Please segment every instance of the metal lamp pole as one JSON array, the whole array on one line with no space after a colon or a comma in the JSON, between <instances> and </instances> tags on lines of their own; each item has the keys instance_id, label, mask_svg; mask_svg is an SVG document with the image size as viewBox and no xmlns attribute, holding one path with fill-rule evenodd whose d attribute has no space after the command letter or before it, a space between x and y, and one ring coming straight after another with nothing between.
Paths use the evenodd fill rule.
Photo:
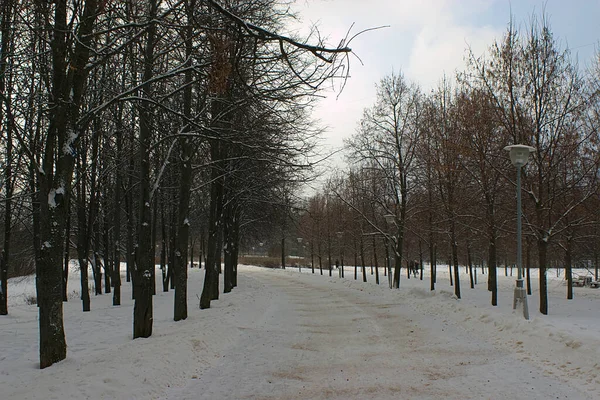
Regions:
<instances>
[{"instance_id":1,"label":"metal lamp pole","mask_svg":"<svg viewBox=\"0 0 600 400\"><path fill-rule=\"evenodd\" d=\"M518 274L514 294L513 309L517 308L518 303L522 303L523 307L523 314L525 319L529 319L527 296L523 281L522 250L522 217L521 194L521 168L527 163L530 153L535 150L533 147L524 145L511 145L504 148L510 152L511 163L516 167L517 173L516 183L517 189L517 266Z\"/></svg>"}]
</instances>

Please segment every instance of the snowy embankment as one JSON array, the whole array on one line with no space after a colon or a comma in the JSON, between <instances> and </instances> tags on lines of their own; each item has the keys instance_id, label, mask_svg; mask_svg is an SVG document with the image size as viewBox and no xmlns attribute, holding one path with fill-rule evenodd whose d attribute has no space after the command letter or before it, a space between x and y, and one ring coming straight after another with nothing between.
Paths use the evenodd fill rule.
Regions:
<instances>
[{"instance_id":1,"label":"snowy embankment","mask_svg":"<svg viewBox=\"0 0 600 400\"><path fill-rule=\"evenodd\" d=\"M479 283L474 290L468 287L468 276L461 270L462 300L455 299L446 268L439 268L437 292L430 292L427 274L424 281L402 277L400 290L390 290L383 275L379 287L369 270L367 284L353 279L353 268L346 267L346 278L312 275L308 269L266 270L253 267L240 267L239 287L212 303L212 309L200 311L197 306L205 271L196 269L189 270L189 319L173 323L173 292L163 293L159 283L154 301L154 328L152 338L131 340L133 303L129 284L123 280L122 306L112 307L112 295L92 296L92 312L83 313L78 299L79 275L73 272L70 278L70 301L64 304L68 359L42 371L38 369L37 307L25 301L36 293L32 276L9 281L9 316L0 318L0 397L10 399L87 399L284 398L432 398L481 398L481 393L490 393L485 398L516 398L527 389L527 398L593 399L600 389L600 324L599 289L575 288L575 300L566 300L563 279L550 278L550 316L541 316L538 311L537 276L533 280L534 293L529 298L531 321L525 321L520 310L512 311L514 278L506 277L499 271L499 307L490 306L485 280L479 269ZM342 365L339 380L319 378L334 366ZM315 366L293 374L285 369L304 362ZM388 354L373 338L384 338L391 346ZM365 378L379 379L376 385L368 386ZM337 347L339 339L352 348ZM219 376L234 376L219 383ZM371 332L363 340L360 330ZM371 365L377 359L380 370ZM374 359L364 354L377 354Z\"/></svg>"}]
</instances>

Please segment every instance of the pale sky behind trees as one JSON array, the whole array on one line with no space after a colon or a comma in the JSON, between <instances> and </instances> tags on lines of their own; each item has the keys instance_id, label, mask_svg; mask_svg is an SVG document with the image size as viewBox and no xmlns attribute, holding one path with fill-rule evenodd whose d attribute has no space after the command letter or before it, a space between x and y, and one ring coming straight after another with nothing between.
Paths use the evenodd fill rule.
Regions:
<instances>
[{"instance_id":1,"label":"pale sky behind trees","mask_svg":"<svg viewBox=\"0 0 600 400\"><path fill-rule=\"evenodd\" d=\"M451 78L466 65L464 61L469 45L476 55L481 55L497 39L501 39L509 23L512 13L514 23L520 32L524 32L533 13L539 16L544 11L548 17L554 36L563 47L569 46L581 69L591 65L600 43L600 0L594 0L393 0L296 0L294 7L300 13L302 26L306 27L313 23L318 25L321 34L329 38L329 44L335 46L344 36L354 22L353 32L385 25L390 27L365 33L354 40L350 46L363 62L363 66L355 57L351 58L350 77L342 93L338 96L339 87L329 93L319 106L315 116L329 129L324 138L324 144L329 151L341 147L344 139L353 134L364 109L375 102L375 85L382 77L393 72L402 71L406 78L419 84L425 93L435 87L444 75Z\"/></svg>"}]
</instances>

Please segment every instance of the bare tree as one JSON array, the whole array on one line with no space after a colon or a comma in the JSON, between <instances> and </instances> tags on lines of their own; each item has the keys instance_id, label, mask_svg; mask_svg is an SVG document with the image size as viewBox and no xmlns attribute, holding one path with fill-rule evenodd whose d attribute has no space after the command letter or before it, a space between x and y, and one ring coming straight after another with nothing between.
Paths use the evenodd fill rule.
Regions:
<instances>
[{"instance_id":1,"label":"bare tree","mask_svg":"<svg viewBox=\"0 0 600 400\"><path fill-rule=\"evenodd\" d=\"M409 196L415 182L414 172L417 146L419 142L419 122L421 102L421 94L416 85L408 83L402 74L392 74L382 79L377 88L377 99L375 105L370 109L365 110L360 129L349 143L353 156L380 170L386 182L386 198L380 200L386 214L394 214L395 224L395 245L396 261L394 275L394 285L397 289L400 284L400 271L403 255L405 229L409 211Z\"/></svg>"}]
</instances>

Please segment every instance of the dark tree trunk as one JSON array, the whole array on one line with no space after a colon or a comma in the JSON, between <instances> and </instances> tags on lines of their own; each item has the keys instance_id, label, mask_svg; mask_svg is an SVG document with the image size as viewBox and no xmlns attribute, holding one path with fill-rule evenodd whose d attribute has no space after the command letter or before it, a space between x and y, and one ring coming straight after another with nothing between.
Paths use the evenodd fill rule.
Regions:
<instances>
[{"instance_id":1,"label":"dark tree trunk","mask_svg":"<svg viewBox=\"0 0 600 400\"><path fill-rule=\"evenodd\" d=\"M135 292L133 318L133 338L146 338L152 336L153 318L153 284L152 280L154 265L153 256L154 252L151 246L151 220L152 216L150 192L150 150L152 125L149 101L143 100L139 112L139 152L140 156L139 177L138 230L137 239L138 239L133 284ZM156 30L155 20L157 13L157 0L148 0L149 12L149 24L147 30L146 44L144 56L144 62L143 85L142 90L144 99L152 98L150 79L153 77L154 50Z\"/></svg>"},{"instance_id":2,"label":"dark tree trunk","mask_svg":"<svg viewBox=\"0 0 600 400\"><path fill-rule=\"evenodd\" d=\"M210 307L211 300L219 299L219 280L220 258L221 248L219 247L220 237L220 232L222 228L223 196L224 190L223 183L222 153L223 155L222 143L217 140L212 140L210 145L211 147L211 158L213 162L211 169L211 179L210 202L207 254L205 277L202 294L200 300L200 309L205 309ZM220 115L224 107L221 100L216 100L213 104L213 115Z\"/></svg>"},{"instance_id":3,"label":"dark tree trunk","mask_svg":"<svg viewBox=\"0 0 600 400\"><path fill-rule=\"evenodd\" d=\"M565 251L565 272L567 283L567 299L573 299L573 287L572 264L572 242L571 237L568 236Z\"/></svg>"},{"instance_id":4,"label":"dark tree trunk","mask_svg":"<svg viewBox=\"0 0 600 400\"><path fill-rule=\"evenodd\" d=\"M328 233L327 241L328 261L329 276L331 277L332 275L332 258L331 239ZM363 263L363 270L364 268L364 261ZM364 257L364 253L362 256Z\"/></svg>"},{"instance_id":5,"label":"dark tree trunk","mask_svg":"<svg viewBox=\"0 0 600 400\"><path fill-rule=\"evenodd\" d=\"M285 253L285 242L284 229L282 229L281 249L281 268L284 269L285 269L285 258L286 260Z\"/></svg>"},{"instance_id":6,"label":"dark tree trunk","mask_svg":"<svg viewBox=\"0 0 600 400\"><path fill-rule=\"evenodd\" d=\"M461 299L461 292L459 271L458 256L458 246L456 240L456 236L454 226L451 231L452 249L452 255L454 267L454 280L455 294L457 298Z\"/></svg>"},{"instance_id":7,"label":"dark tree trunk","mask_svg":"<svg viewBox=\"0 0 600 400\"><path fill-rule=\"evenodd\" d=\"M597 246L596 247L595 245L593 255L594 253L594 271L595 269L594 276L596 281L599 281L599 275L600 265L599 267L600 256L599 258L600 253Z\"/></svg>"},{"instance_id":8,"label":"dark tree trunk","mask_svg":"<svg viewBox=\"0 0 600 400\"><path fill-rule=\"evenodd\" d=\"M103 251L104 275L105 280L104 284L105 288L105 293L111 293L111 289L112 265L112 259L110 249L110 235L109 231L110 227L108 211L109 201L108 202L109 197L107 193L104 197L105 198L103 209Z\"/></svg>"},{"instance_id":9,"label":"dark tree trunk","mask_svg":"<svg viewBox=\"0 0 600 400\"><path fill-rule=\"evenodd\" d=\"M180 140L181 151L178 217L178 230L176 238L175 265L175 277L176 281L175 286L174 317L175 321L183 320L187 319L187 247L189 232L189 205L192 181L192 158L193 150L191 140L187 138ZM190 93L186 93L185 97L191 96L191 86L188 85ZM191 102L191 99L186 100Z\"/></svg>"},{"instance_id":10,"label":"dark tree trunk","mask_svg":"<svg viewBox=\"0 0 600 400\"><path fill-rule=\"evenodd\" d=\"M452 253L452 245L450 245L450 254L448 254L448 268L449 274L450 286L454 286L454 279L452 271L452 264L453 260Z\"/></svg>"},{"instance_id":11,"label":"dark tree trunk","mask_svg":"<svg viewBox=\"0 0 600 400\"><path fill-rule=\"evenodd\" d=\"M469 242L467 242L467 257L468 271L470 278L470 284L472 289L476 288L475 287L475 282L473 273L474 269L472 263L471 251L471 247Z\"/></svg>"},{"instance_id":12,"label":"dark tree trunk","mask_svg":"<svg viewBox=\"0 0 600 400\"><path fill-rule=\"evenodd\" d=\"M152 256L151 263L152 267L151 272L152 295L156 295L156 245L157 238L156 240L158 225L158 206L153 207L152 214L151 237L151 243L150 247Z\"/></svg>"},{"instance_id":13,"label":"dark tree trunk","mask_svg":"<svg viewBox=\"0 0 600 400\"><path fill-rule=\"evenodd\" d=\"M97 2L93 0L86 1L83 11L74 48L67 44L69 27L67 23L68 9L66 0L57 0L55 4L51 45L52 51L52 89L49 108L53 110L49 117L48 131L42 164L37 173L39 200L39 230L41 247L36 253L36 267L39 314L40 350L40 368L45 368L66 357L66 343L63 322L62 295L62 258L69 199L71 195L71 185L79 136L84 129L78 125L79 115L79 108L87 75L86 66L88 59L95 19L97 15ZM40 4L40 12L45 12ZM73 57L69 62L67 56Z\"/></svg>"},{"instance_id":14,"label":"dark tree trunk","mask_svg":"<svg viewBox=\"0 0 600 400\"><path fill-rule=\"evenodd\" d=\"M222 212L223 191L223 187L219 171L213 166L212 177L209 223L209 230L207 250L207 259L205 269L205 277L203 289L200 301L200 309L205 309L210 307L210 301L218 297L218 289L219 269L217 264L220 259L219 236L219 232L221 228L221 221L220 216Z\"/></svg>"},{"instance_id":15,"label":"dark tree trunk","mask_svg":"<svg viewBox=\"0 0 600 400\"><path fill-rule=\"evenodd\" d=\"M357 280L358 272L358 255L356 238L354 238L353 241L353 245L354 265L354 279ZM320 250L319 253L320 255Z\"/></svg>"},{"instance_id":16,"label":"dark tree trunk","mask_svg":"<svg viewBox=\"0 0 600 400\"><path fill-rule=\"evenodd\" d=\"M95 238L93 246L93 264L94 277L95 295L102 295L102 271L101 258L99 254L100 238L100 228L99 223L94 223L95 234Z\"/></svg>"},{"instance_id":17,"label":"dark tree trunk","mask_svg":"<svg viewBox=\"0 0 600 400\"><path fill-rule=\"evenodd\" d=\"M433 291L435 290L435 278L436 268L435 249L435 245L432 240L430 235L429 251L430 255L430 290Z\"/></svg>"},{"instance_id":18,"label":"dark tree trunk","mask_svg":"<svg viewBox=\"0 0 600 400\"><path fill-rule=\"evenodd\" d=\"M0 315L8 315L8 268L10 256L10 243L12 219L12 200L14 184L12 173L12 139L12 122L7 117L5 122L3 116L3 106L10 107L7 99L5 105L0 106L0 126L4 125L6 130L4 174L4 184L5 210L3 224L4 222L4 238L3 249L0 255ZM13 1L9 0L5 0L0 8L0 30L2 39L0 43L0 94L7 94L6 85L6 72L8 65L8 56L12 39L11 29L12 23Z\"/></svg>"},{"instance_id":19,"label":"dark tree trunk","mask_svg":"<svg viewBox=\"0 0 600 400\"><path fill-rule=\"evenodd\" d=\"M316 273L315 272L314 263L314 246L312 240L310 244L310 248L311 266L312 274Z\"/></svg>"},{"instance_id":20,"label":"dark tree trunk","mask_svg":"<svg viewBox=\"0 0 600 400\"><path fill-rule=\"evenodd\" d=\"M66 205L69 210L67 218L66 226L65 231L65 242L63 263L63 301L66 302L68 301L68 280L69 272L70 250L70 236L71 218L70 205Z\"/></svg>"},{"instance_id":21,"label":"dark tree trunk","mask_svg":"<svg viewBox=\"0 0 600 400\"><path fill-rule=\"evenodd\" d=\"M189 268L193 268L194 266L194 241L191 235L190 236L190 242L189 246L190 252L190 259Z\"/></svg>"},{"instance_id":22,"label":"dark tree trunk","mask_svg":"<svg viewBox=\"0 0 600 400\"><path fill-rule=\"evenodd\" d=\"M532 293L531 282L531 276L530 272L531 268L531 240L529 236L527 236L526 239L526 261L525 265L526 275L526 279L527 295L531 295Z\"/></svg>"},{"instance_id":23,"label":"dark tree trunk","mask_svg":"<svg viewBox=\"0 0 600 400\"><path fill-rule=\"evenodd\" d=\"M547 285L546 272L547 252L548 242L541 238L538 241L539 284L540 290L540 312L544 315L548 315L548 308Z\"/></svg>"},{"instance_id":24,"label":"dark tree trunk","mask_svg":"<svg viewBox=\"0 0 600 400\"><path fill-rule=\"evenodd\" d=\"M359 242L360 246L360 250L361 268L362 272L363 282L367 282L366 268L365 265L365 253L363 237L361 235Z\"/></svg>"},{"instance_id":25,"label":"dark tree trunk","mask_svg":"<svg viewBox=\"0 0 600 400\"><path fill-rule=\"evenodd\" d=\"M112 280L114 288L113 293L113 306L121 306L121 276L120 272L121 254L121 223L120 219L121 215L121 199L122 175L119 168L116 168L113 218L113 246L114 250L113 257L113 275ZM123 134L119 127L116 133L116 141L117 151L116 158L118 161L122 160L123 154ZM119 116L119 122L121 119Z\"/></svg>"},{"instance_id":26,"label":"dark tree trunk","mask_svg":"<svg viewBox=\"0 0 600 400\"><path fill-rule=\"evenodd\" d=\"M491 299L491 303L493 306L497 306L497 291L498 293L497 284L497 271L496 264L497 266L496 246L496 242L495 237L489 237L488 256L488 290L491 291L492 296Z\"/></svg>"},{"instance_id":27,"label":"dark tree trunk","mask_svg":"<svg viewBox=\"0 0 600 400\"><path fill-rule=\"evenodd\" d=\"M403 235L404 231L403 226L398 225L396 239L394 255L395 257L395 266L393 279L393 283L394 287L398 289L400 286L400 280L402 260L403 250Z\"/></svg>"},{"instance_id":28,"label":"dark tree trunk","mask_svg":"<svg viewBox=\"0 0 600 400\"><path fill-rule=\"evenodd\" d=\"M81 159L79 163L78 173L77 200L78 223L77 242L77 249L80 271L80 277L82 308L84 312L90 311L89 281L88 276L89 237L91 232L89 222L93 217L94 219L92 201L89 202L89 220L86 211L86 204L88 204L86 200L87 194L86 177L78 175L84 170L83 165L87 164L86 151L84 148L80 155Z\"/></svg>"},{"instance_id":29,"label":"dark tree trunk","mask_svg":"<svg viewBox=\"0 0 600 400\"><path fill-rule=\"evenodd\" d=\"M8 315L7 288L7 282L8 276L6 264L4 253L4 248L1 255L0 253L0 311L0 315Z\"/></svg>"},{"instance_id":30,"label":"dark tree trunk","mask_svg":"<svg viewBox=\"0 0 600 400\"><path fill-rule=\"evenodd\" d=\"M95 295L102 295L102 274L101 259L97 250L98 249L94 249L93 253L94 257L93 268L94 273L94 277Z\"/></svg>"},{"instance_id":31,"label":"dark tree trunk","mask_svg":"<svg viewBox=\"0 0 600 400\"><path fill-rule=\"evenodd\" d=\"M233 246L233 263L232 284L233 288L237 287L237 275L239 252L239 243L240 237L239 239L240 227L240 216L239 212L236 212L234 221L233 230L233 238L232 242Z\"/></svg>"},{"instance_id":32,"label":"dark tree trunk","mask_svg":"<svg viewBox=\"0 0 600 400\"><path fill-rule=\"evenodd\" d=\"M497 306L497 297L498 293L497 280L497 248L496 244L497 232L495 220L495 209L494 204L490 201L488 201L487 213L488 225L488 289L491 293L491 303L493 306Z\"/></svg>"},{"instance_id":33,"label":"dark tree trunk","mask_svg":"<svg viewBox=\"0 0 600 400\"><path fill-rule=\"evenodd\" d=\"M171 215L169 244L168 263L167 273L170 290L175 288L175 270L176 246L177 224L177 215L174 208L172 206Z\"/></svg>"},{"instance_id":34,"label":"dark tree trunk","mask_svg":"<svg viewBox=\"0 0 600 400\"><path fill-rule=\"evenodd\" d=\"M164 201L161 204L161 250L160 261L162 276L162 284L163 292L169 292L169 276L167 273L167 230L165 218L164 205Z\"/></svg>"},{"instance_id":35,"label":"dark tree trunk","mask_svg":"<svg viewBox=\"0 0 600 400\"><path fill-rule=\"evenodd\" d=\"M383 238L384 242L383 241L384 246L385 264L384 269L383 267L384 273L384 277L387 277L388 271L389 268L391 273L391 258L390 246L387 238Z\"/></svg>"},{"instance_id":36,"label":"dark tree trunk","mask_svg":"<svg viewBox=\"0 0 600 400\"><path fill-rule=\"evenodd\" d=\"M194 150L191 137L185 136L179 139L180 151L180 173L178 226L176 258L176 271L175 275L177 280L175 287L174 304L174 321L187 320L187 281L188 277L187 266L187 245L189 237L189 210L190 196L193 178L192 163L192 157ZM184 30L186 53L186 66L190 67L192 60L192 36L191 19L195 1L185 3L188 16L188 23ZM187 68L185 74L185 87L183 93L183 111L186 119L191 119L192 97L192 69ZM189 124L186 120L183 132L189 132Z\"/></svg>"},{"instance_id":37,"label":"dark tree trunk","mask_svg":"<svg viewBox=\"0 0 600 400\"><path fill-rule=\"evenodd\" d=\"M128 188L130 188L126 193L126 200L125 200L127 219L127 229L126 252L126 282L131 282L131 278L133 274L135 261L134 234L135 220L133 203L134 205L134 198L132 189L133 187L133 177L135 174L135 162L133 156L133 151L132 151L129 158L128 175ZM135 296L135 288L132 284L132 300ZM134 139L132 136L131 145L133 147Z\"/></svg>"},{"instance_id":38,"label":"dark tree trunk","mask_svg":"<svg viewBox=\"0 0 600 400\"><path fill-rule=\"evenodd\" d=\"M223 279L224 283L223 293L230 293L233 287L232 281L233 269L233 220L233 213L231 203L229 203L225 208L224 215L224 222L223 237L225 245L224 248L224 275Z\"/></svg>"},{"instance_id":39,"label":"dark tree trunk","mask_svg":"<svg viewBox=\"0 0 600 400\"><path fill-rule=\"evenodd\" d=\"M323 275L322 261L322 257L320 253L320 250L318 255L319 265L320 275Z\"/></svg>"},{"instance_id":40,"label":"dark tree trunk","mask_svg":"<svg viewBox=\"0 0 600 400\"><path fill-rule=\"evenodd\" d=\"M375 272L376 284L378 285L380 284L379 273L379 267L378 263L377 250L376 239L377 238L373 237L372 242L373 249L373 253L375 268ZM342 264L343 266L343 261Z\"/></svg>"},{"instance_id":41,"label":"dark tree trunk","mask_svg":"<svg viewBox=\"0 0 600 400\"><path fill-rule=\"evenodd\" d=\"M205 241L205 234L204 229L201 230L200 239L200 244L199 263L199 268L200 270L202 268L203 258L205 263L206 261Z\"/></svg>"},{"instance_id":42,"label":"dark tree trunk","mask_svg":"<svg viewBox=\"0 0 600 400\"><path fill-rule=\"evenodd\" d=\"M424 261L422 243L420 239L419 242L419 265L420 275L420 279L422 282L424 275Z\"/></svg>"}]
</instances>

